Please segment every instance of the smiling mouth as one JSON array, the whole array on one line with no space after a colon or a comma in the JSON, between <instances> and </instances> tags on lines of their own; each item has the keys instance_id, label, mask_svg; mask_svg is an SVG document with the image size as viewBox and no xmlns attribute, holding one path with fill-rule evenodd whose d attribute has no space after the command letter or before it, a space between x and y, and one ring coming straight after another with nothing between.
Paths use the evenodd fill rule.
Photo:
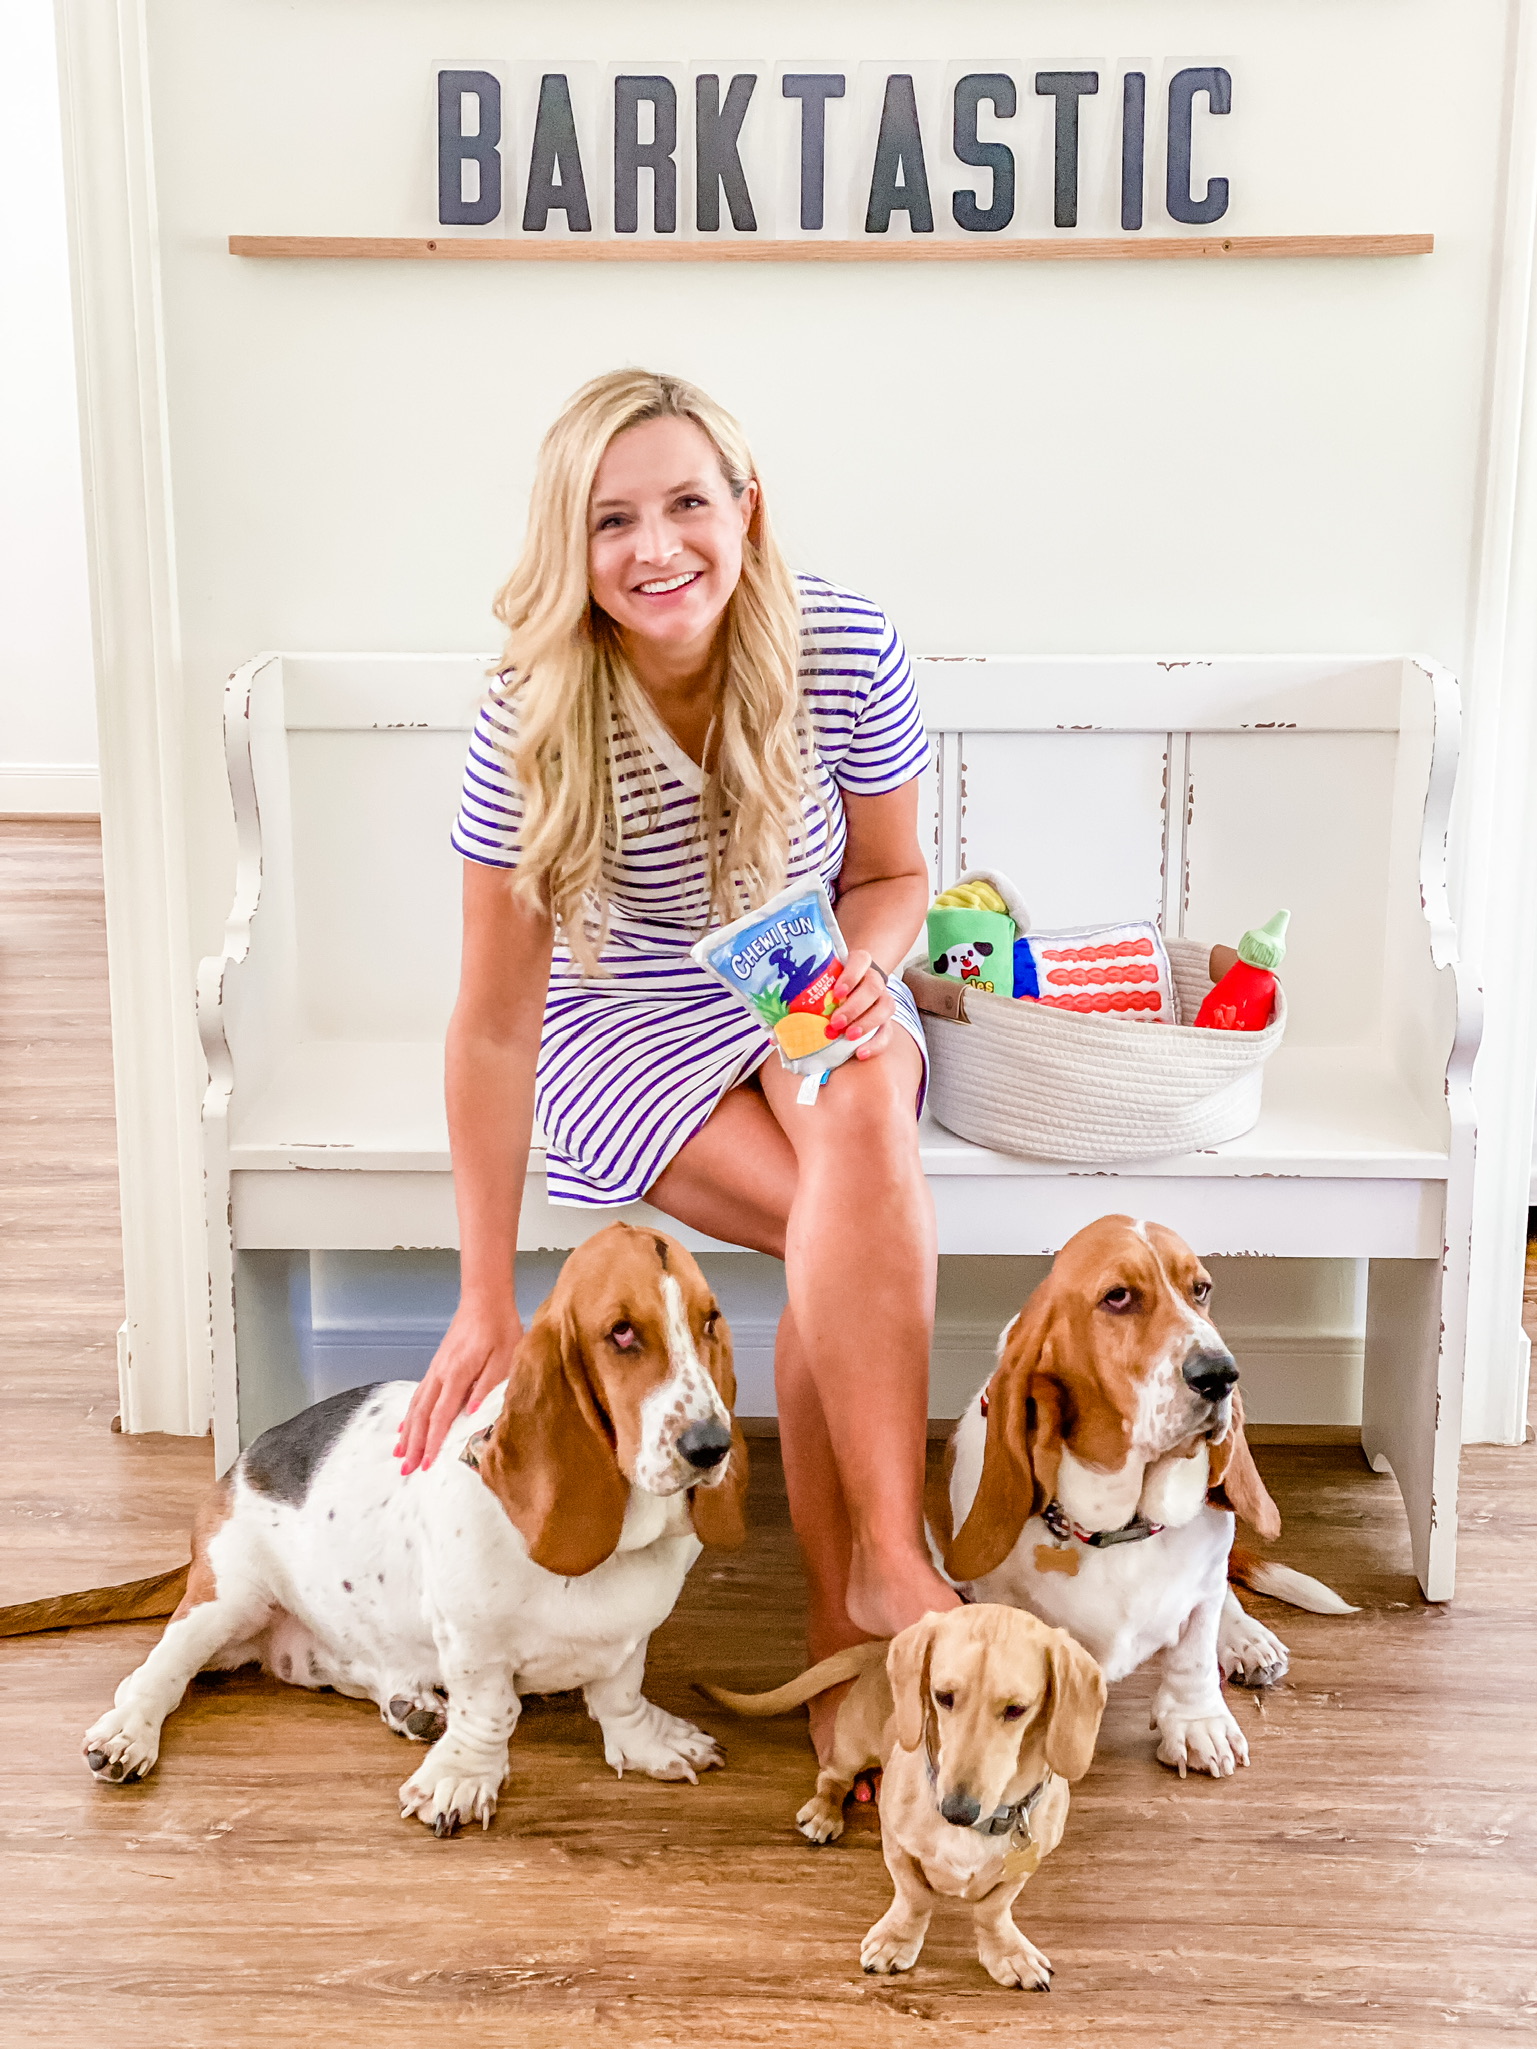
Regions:
<instances>
[{"instance_id":1,"label":"smiling mouth","mask_svg":"<svg viewBox=\"0 0 1537 2049\"><path fill-rule=\"evenodd\" d=\"M672 578L652 580L636 587L638 594L653 596L666 595L687 587L700 579L704 571L690 571Z\"/></svg>"}]
</instances>

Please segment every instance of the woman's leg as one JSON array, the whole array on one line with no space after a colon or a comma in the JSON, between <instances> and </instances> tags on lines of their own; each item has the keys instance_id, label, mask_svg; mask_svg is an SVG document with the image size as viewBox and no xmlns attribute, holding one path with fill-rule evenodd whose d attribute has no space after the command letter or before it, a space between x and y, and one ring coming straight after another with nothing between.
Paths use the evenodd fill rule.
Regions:
<instances>
[{"instance_id":1,"label":"woman's leg","mask_svg":"<svg viewBox=\"0 0 1537 2049\"><path fill-rule=\"evenodd\" d=\"M899 1030L886 1053L837 1068L813 1108L798 1105L799 1077L770 1063L761 1072L762 1092L794 1151L797 1173L784 1253L795 1336L781 1347L782 1387L792 1397L807 1457L807 1481L831 1458L847 1518L849 1556L844 1608L855 1631L883 1637L958 1599L929 1561L922 1533L922 1504L936 1260L932 1204L920 1164L913 1107L921 1077L919 1049ZM824 1531L830 1555L845 1539L830 1517ZM814 1393L823 1424L813 1443L809 1397ZM837 1614L828 1606L818 1624L838 1632Z\"/></svg>"},{"instance_id":2,"label":"woman's leg","mask_svg":"<svg viewBox=\"0 0 1537 2049\"><path fill-rule=\"evenodd\" d=\"M757 1087L750 1083L729 1091L700 1132L681 1150L648 1192L648 1200L668 1214L716 1237L782 1258L798 1172L794 1150ZM808 1583L807 1648L813 1662L868 1635L848 1618L845 1599L851 1556L851 1523L817 1385L796 1329L792 1308L781 1317L774 1353L781 1454L789 1505Z\"/></svg>"},{"instance_id":3,"label":"woman's leg","mask_svg":"<svg viewBox=\"0 0 1537 2049\"><path fill-rule=\"evenodd\" d=\"M776 1351L782 1448L791 1509L808 1574L810 1647L817 1656L864 1635L891 1635L929 1610L954 1605L956 1596L930 1565L922 1539L922 1493L934 1272L932 1208L919 1163L913 1105L919 1082L919 1054L903 1032L878 1059L847 1063L834 1073L813 1110L794 1102L800 1079L770 1061L759 1073L760 1088L734 1088L647 1193L658 1208L717 1237L785 1257L791 1302Z\"/></svg>"}]
</instances>

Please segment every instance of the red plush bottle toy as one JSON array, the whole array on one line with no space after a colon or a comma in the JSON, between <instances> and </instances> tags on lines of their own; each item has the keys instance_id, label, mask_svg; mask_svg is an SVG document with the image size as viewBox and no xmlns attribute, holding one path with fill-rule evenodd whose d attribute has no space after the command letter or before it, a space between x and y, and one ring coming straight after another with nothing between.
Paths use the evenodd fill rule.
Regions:
<instances>
[{"instance_id":1,"label":"red plush bottle toy","mask_svg":"<svg viewBox=\"0 0 1537 2049\"><path fill-rule=\"evenodd\" d=\"M1207 994L1194 1021L1196 1026L1228 1030L1261 1031L1267 1027L1273 1014L1276 988L1275 970L1284 959L1289 912L1282 909L1263 926L1246 932L1238 945L1238 960Z\"/></svg>"}]
</instances>

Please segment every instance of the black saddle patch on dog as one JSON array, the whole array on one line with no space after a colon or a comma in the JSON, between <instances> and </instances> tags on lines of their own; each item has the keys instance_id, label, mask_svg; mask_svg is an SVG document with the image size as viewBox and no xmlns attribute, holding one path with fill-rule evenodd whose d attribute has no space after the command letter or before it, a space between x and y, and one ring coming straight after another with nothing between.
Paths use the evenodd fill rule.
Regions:
<instances>
[{"instance_id":1,"label":"black saddle patch on dog","mask_svg":"<svg viewBox=\"0 0 1537 2049\"><path fill-rule=\"evenodd\" d=\"M364 1401L382 1384L376 1383L343 1391L312 1406L262 1434L243 1454L239 1465L243 1477L256 1491L295 1506L301 1505L321 1463Z\"/></svg>"}]
</instances>

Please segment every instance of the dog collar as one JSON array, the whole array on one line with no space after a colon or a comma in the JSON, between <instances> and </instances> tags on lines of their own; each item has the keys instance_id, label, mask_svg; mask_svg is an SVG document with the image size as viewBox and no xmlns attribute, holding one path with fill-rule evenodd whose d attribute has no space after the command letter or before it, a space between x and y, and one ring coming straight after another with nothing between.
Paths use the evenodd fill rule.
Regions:
<instances>
[{"instance_id":1,"label":"dog collar","mask_svg":"<svg viewBox=\"0 0 1537 2049\"><path fill-rule=\"evenodd\" d=\"M1001 1807L972 1825L976 1832L992 1836L1017 1833L1023 1846L1028 1846L1034 1839L1029 1819L1051 1782L1052 1775L1049 1770L1040 1782L1019 1801Z\"/></svg>"},{"instance_id":2,"label":"dog collar","mask_svg":"<svg viewBox=\"0 0 1537 2049\"><path fill-rule=\"evenodd\" d=\"M1087 1531L1070 1518L1054 1499L1042 1512L1042 1520L1055 1539L1062 1544L1075 1540L1093 1548L1097 1548L1146 1539L1161 1533L1164 1526L1151 1523L1139 1513L1121 1528L1108 1531Z\"/></svg>"},{"instance_id":3,"label":"dog collar","mask_svg":"<svg viewBox=\"0 0 1537 2049\"><path fill-rule=\"evenodd\" d=\"M970 1825L973 1832L990 1836L1017 1835L1016 1849L1028 1849L1035 1843L1029 1819L1052 1780L1053 1774L1048 1769L1041 1781L1018 1801L1002 1806ZM924 1761L930 1788L937 1785L938 1769L927 1729L924 1741Z\"/></svg>"}]
</instances>

